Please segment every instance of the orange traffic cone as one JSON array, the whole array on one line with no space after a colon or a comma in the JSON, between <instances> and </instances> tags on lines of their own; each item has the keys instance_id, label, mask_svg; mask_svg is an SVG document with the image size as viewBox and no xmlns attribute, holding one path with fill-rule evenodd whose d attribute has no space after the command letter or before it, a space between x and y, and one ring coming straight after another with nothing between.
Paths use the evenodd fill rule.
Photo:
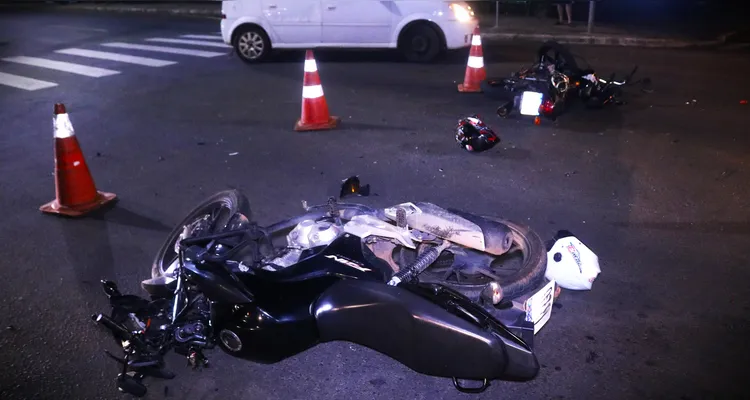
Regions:
<instances>
[{"instance_id":1,"label":"orange traffic cone","mask_svg":"<svg viewBox=\"0 0 750 400\"><path fill-rule=\"evenodd\" d=\"M116 194L97 191L93 180L76 137L72 124L63 104L57 103L54 107L54 116L53 120L55 147L55 174L56 198L50 202L41 206L39 210L46 213L59 214L74 217L81 216L103 206L116 198Z\"/></svg>"},{"instance_id":2,"label":"orange traffic cone","mask_svg":"<svg viewBox=\"0 0 750 400\"><path fill-rule=\"evenodd\" d=\"M301 117L295 125L295 131L303 131L322 130L335 128L340 122L340 118L335 116L330 115L318 72L317 65L312 50L307 50L304 66L304 76L302 96L302 100Z\"/></svg>"},{"instance_id":3,"label":"orange traffic cone","mask_svg":"<svg viewBox=\"0 0 750 400\"><path fill-rule=\"evenodd\" d=\"M478 25L473 32L470 53L467 64L464 81L463 83L458 85L458 92L481 92L480 83L487 78L483 60L483 53L480 34Z\"/></svg>"}]
</instances>

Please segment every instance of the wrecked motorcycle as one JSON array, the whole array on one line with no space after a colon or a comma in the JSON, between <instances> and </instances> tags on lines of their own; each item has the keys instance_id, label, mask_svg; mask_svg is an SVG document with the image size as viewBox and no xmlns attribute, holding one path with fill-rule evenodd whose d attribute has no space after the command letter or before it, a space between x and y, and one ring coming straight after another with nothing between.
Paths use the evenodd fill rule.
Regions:
<instances>
[{"instance_id":1,"label":"wrecked motorcycle","mask_svg":"<svg viewBox=\"0 0 750 400\"><path fill-rule=\"evenodd\" d=\"M507 220L443 208L428 202L409 202L381 209L329 199L326 204L309 207L301 215L263 227L254 222L246 197L236 189L217 193L192 210L167 238L154 259L150 278L140 283L149 298L123 294L113 281L102 281L112 313L92 315L92 319L107 328L124 351L123 358L106 352L123 366L116 382L120 391L142 397L147 390L142 380L146 377L170 379L176 375L166 369L163 357L170 348L183 355L196 369L208 363L203 351L217 346L230 355L260 363L275 363L324 342L345 341L356 343L389 356L420 373L452 379L459 391L477 393L486 389L492 380L525 381L535 379L540 367L533 349L533 335L549 317L555 283L544 278L548 260L543 240L530 228ZM527 302L535 299L534 316L514 305L520 299ZM505 256L519 258L516 269L499 265ZM482 384L467 385L472 380Z\"/></svg>"},{"instance_id":2,"label":"wrecked motorcycle","mask_svg":"<svg viewBox=\"0 0 750 400\"><path fill-rule=\"evenodd\" d=\"M533 116L538 124L540 116L554 120L565 111L571 99L579 98L587 108L599 108L612 104L620 105L625 103L622 99L622 87L630 82L637 70L637 65L623 81L616 81L613 73L608 80L598 77L593 69L581 69L570 51L565 46L553 41L543 43L537 53L537 61L531 66L513 73L510 77L497 79L486 79L481 85L484 93L502 103L497 109L497 114L502 117L507 117L516 109L522 116Z\"/></svg>"}]
</instances>

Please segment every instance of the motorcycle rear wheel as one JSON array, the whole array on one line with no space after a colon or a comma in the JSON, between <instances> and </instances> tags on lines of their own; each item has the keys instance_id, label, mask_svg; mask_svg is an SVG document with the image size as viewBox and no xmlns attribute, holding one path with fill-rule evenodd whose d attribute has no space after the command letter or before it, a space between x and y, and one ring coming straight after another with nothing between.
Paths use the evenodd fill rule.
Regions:
<instances>
[{"instance_id":1,"label":"motorcycle rear wheel","mask_svg":"<svg viewBox=\"0 0 750 400\"><path fill-rule=\"evenodd\" d=\"M175 226L161 246L154 259L151 272L152 278L158 278L165 275L165 270L177 259L177 254L174 250L175 244L186 225L189 225L208 215L213 216L216 210L224 210L211 221L211 233L216 233L223 229L228 220L238 212L246 216L248 220L252 220L251 211L247 197L237 189L231 189L218 192L211 196L195 207L184 217L182 221Z\"/></svg>"},{"instance_id":2,"label":"motorcycle rear wheel","mask_svg":"<svg viewBox=\"0 0 750 400\"><path fill-rule=\"evenodd\" d=\"M523 259L520 268L507 274L503 274L495 281L499 283L503 292L503 298L510 300L529 293L536 289L543 281L546 273L547 259L546 246L540 236L528 226L495 217L485 216L483 217L502 223L509 227L514 237L512 250L520 251ZM458 274L446 276L445 271L452 267L454 255L444 251L434 264L419 275L419 280L423 282L440 284L454 289L475 300L479 299L480 293L492 279L487 279L483 282L459 282ZM399 261L409 263L413 260L413 256L404 254ZM454 275L456 280L450 280Z\"/></svg>"}]
</instances>

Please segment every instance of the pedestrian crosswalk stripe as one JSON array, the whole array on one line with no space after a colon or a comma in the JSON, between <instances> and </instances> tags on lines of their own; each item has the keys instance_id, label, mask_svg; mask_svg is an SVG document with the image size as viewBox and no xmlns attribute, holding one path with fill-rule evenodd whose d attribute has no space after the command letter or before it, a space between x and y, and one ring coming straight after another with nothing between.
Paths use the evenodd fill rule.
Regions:
<instances>
[{"instance_id":1,"label":"pedestrian crosswalk stripe","mask_svg":"<svg viewBox=\"0 0 750 400\"><path fill-rule=\"evenodd\" d=\"M55 51L58 53L78 56L99 59L121 62L141 65L153 67L160 67L175 64L177 62L151 58L141 57L123 54L90 50L77 48L69 48Z\"/></svg>"},{"instance_id":2,"label":"pedestrian crosswalk stripe","mask_svg":"<svg viewBox=\"0 0 750 400\"><path fill-rule=\"evenodd\" d=\"M214 42L195 40L180 39L162 38L151 38L149 39L145 39L146 41L179 44L198 45L203 46L224 48L231 47L223 42Z\"/></svg>"},{"instance_id":3,"label":"pedestrian crosswalk stripe","mask_svg":"<svg viewBox=\"0 0 750 400\"><path fill-rule=\"evenodd\" d=\"M180 37L188 39L196 39L215 40L221 40L223 39L221 35L213 35L193 34L187 34L185 35L181 35Z\"/></svg>"},{"instance_id":4,"label":"pedestrian crosswalk stripe","mask_svg":"<svg viewBox=\"0 0 750 400\"><path fill-rule=\"evenodd\" d=\"M171 47L135 44L116 42L110 43L101 43L102 46L119 48L148 51L161 52L174 54L189 55L201 57L215 57L225 55L225 53L213 52L206 51Z\"/></svg>"},{"instance_id":5,"label":"pedestrian crosswalk stripe","mask_svg":"<svg viewBox=\"0 0 750 400\"><path fill-rule=\"evenodd\" d=\"M0 72L0 85L4 85L26 90L31 91L52 87L57 86L57 83L49 82L21 76Z\"/></svg>"},{"instance_id":6,"label":"pedestrian crosswalk stripe","mask_svg":"<svg viewBox=\"0 0 750 400\"><path fill-rule=\"evenodd\" d=\"M34 57L19 56L17 57L13 57L3 58L4 61L11 62L62 71L86 76L93 77L100 77L112 75L121 73L118 71L78 64L47 59Z\"/></svg>"}]
</instances>

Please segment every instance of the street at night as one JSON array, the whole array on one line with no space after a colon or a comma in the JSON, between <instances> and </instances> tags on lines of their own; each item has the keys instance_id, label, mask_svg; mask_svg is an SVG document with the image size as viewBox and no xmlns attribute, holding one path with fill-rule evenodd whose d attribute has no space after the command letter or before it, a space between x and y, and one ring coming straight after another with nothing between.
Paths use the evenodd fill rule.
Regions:
<instances>
[{"instance_id":1,"label":"street at night","mask_svg":"<svg viewBox=\"0 0 750 400\"><path fill-rule=\"evenodd\" d=\"M498 117L496 102L481 94L457 92L467 66L468 49L454 51L432 64L407 63L392 51L314 51L330 113L342 119L337 129L298 133L305 51L281 52L260 65L244 64L221 39L218 19L76 11L30 11L0 14L0 209L6 211L1 219L0 388L0 399L129 399L116 390L115 379L120 368L103 350L118 351L117 343L89 317L109 307L98 281L115 279L124 291L141 294L140 281L149 278L152 259L169 232L196 205L215 192L236 187L248 196L255 220L262 225L301 213L303 200L316 205L337 194L342 180L356 174L374 195L352 199L377 208L408 201L423 201L527 223L546 240L567 228L598 255L602 271L590 291L563 290L548 322L535 338L534 347L542 369L530 383L494 382L485 393L473 395L456 392L450 380L422 375L373 350L347 342L326 343L279 363L266 366L233 358L217 349L206 353L212 367L192 372L182 357L172 354L167 359L175 380L148 380L148 399L502 399L663 399L739 398L746 392L742 360L750 356L748 314L750 310L750 157L750 74L750 59L745 48L676 49L569 45L582 65L591 65L600 76L622 78L638 64L636 79L649 77L651 84L625 87L627 104L595 111L575 107L555 121ZM117 194L119 201L111 208L77 219L41 214L38 208L55 197L52 115L54 103L64 103L98 189ZM533 62L539 42L483 41L487 76L505 76ZM454 139L457 120L477 113L503 140L492 150L474 155L460 148Z\"/></svg>"}]
</instances>

